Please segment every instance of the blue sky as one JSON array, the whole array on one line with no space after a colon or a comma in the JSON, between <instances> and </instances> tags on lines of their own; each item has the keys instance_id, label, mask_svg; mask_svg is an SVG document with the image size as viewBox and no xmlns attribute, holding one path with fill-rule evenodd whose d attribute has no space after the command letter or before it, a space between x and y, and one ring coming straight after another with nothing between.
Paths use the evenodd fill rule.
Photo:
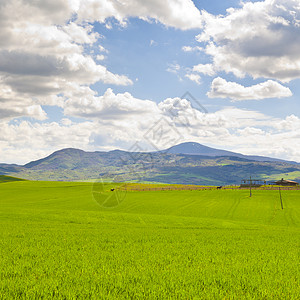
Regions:
<instances>
[{"instance_id":1,"label":"blue sky","mask_svg":"<svg viewBox=\"0 0 300 300\"><path fill-rule=\"evenodd\" d=\"M214 106L213 111L225 105L231 105L230 99L219 99L211 100L205 95L209 90L212 78L208 76L203 76L199 85L184 77L186 73L185 69L191 68L197 63L209 63L210 59L208 56L199 51L190 53L186 53L181 49L185 46L197 47L200 44L195 40L195 36L199 33L199 30L194 30L182 31L171 27L167 27L161 24L151 24L137 18L130 19L126 28L120 28L117 23L112 29L106 29L104 24L97 24L95 29L105 36L102 44L109 53L103 63L108 69L115 73L121 74L125 74L135 82L132 86L114 86L99 82L92 87L101 94L104 93L107 88L111 87L118 93L131 92L136 98L147 99L159 102L168 97L180 97L187 91L191 92L202 104L208 107ZM299 109L299 103L295 94L287 99L278 99L278 105L273 106L274 100L271 98L259 103L251 101L244 103L235 103L234 106L241 108L247 108L266 112L275 117L284 117L286 114L293 113ZM195 1L196 7L218 14L224 12L229 6L223 4L218 6L218 1L206 1L201 5ZM245 78L237 78L232 74L227 74L221 71L218 75L245 86L257 84L265 80L261 78L255 80L249 76ZM299 79L285 85L291 87L296 94L300 93L299 84ZM177 64L182 68L176 73L168 72L167 70ZM239 8L238 1L227 1L233 5L234 3Z\"/></svg>"},{"instance_id":2,"label":"blue sky","mask_svg":"<svg viewBox=\"0 0 300 300\"><path fill-rule=\"evenodd\" d=\"M300 138L299 89L300 69L300 9L297 0L251 1L203 1L181 0L153 1L131 0L120 2L113 0L48 1L22 1L20 6L16 0L6 1L0 5L0 41L0 122L3 129L0 135L0 162L24 163L41 157L61 148L72 147L83 149L87 151L121 149L127 150L137 143L146 151L171 146L173 142L195 141L206 145L248 154L264 155L300 161ZM160 140L150 143L145 136L164 119ZM182 99L182 95L188 91L206 108L205 112L198 109L192 99Z\"/></svg>"}]
</instances>

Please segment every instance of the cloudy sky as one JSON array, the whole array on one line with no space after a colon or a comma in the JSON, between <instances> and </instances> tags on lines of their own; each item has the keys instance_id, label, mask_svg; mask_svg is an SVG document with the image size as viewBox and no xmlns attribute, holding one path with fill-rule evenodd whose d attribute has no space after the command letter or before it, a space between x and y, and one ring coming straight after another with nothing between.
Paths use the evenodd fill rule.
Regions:
<instances>
[{"instance_id":1,"label":"cloudy sky","mask_svg":"<svg viewBox=\"0 0 300 300\"><path fill-rule=\"evenodd\" d=\"M210 0L0 0L0 162L23 163L46 156L58 149L73 147L91 151L117 149L146 151L165 148L184 141L195 141L206 145L247 154L255 154L300 161L300 0L228 1Z\"/></svg>"}]
</instances>

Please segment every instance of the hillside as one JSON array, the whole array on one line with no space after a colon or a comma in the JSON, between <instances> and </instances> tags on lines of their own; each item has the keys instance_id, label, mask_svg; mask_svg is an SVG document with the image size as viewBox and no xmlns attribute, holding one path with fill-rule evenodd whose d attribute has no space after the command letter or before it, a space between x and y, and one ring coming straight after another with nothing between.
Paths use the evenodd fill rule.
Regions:
<instances>
[{"instance_id":1,"label":"hillside","mask_svg":"<svg viewBox=\"0 0 300 300\"><path fill-rule=\"evenodd\" d=\"M211 148L195 143L184 143L163 151L151 153L135 153L117 150L106 152L86 152L82 150L69 148L57 151L45 158L31 162L23 166L0 164L0 174L14 176L27 179L42 180L54 180L67 181L100 179L114 181L131 181L192 184L217 185L240 184L242 179L247 179L250 175L258 179L271 180L285 178L296 180L300 180L300 165L293 162L280 161L275 159L259 157L255 159L241 154Z\"/></svg>"},{"instance_id":2,"label":"hillside","mask_svg":"<svg viewBox=\"0 0 300 300\"><path fill-rule=\"evenodd\" d=\"M22 179L14 177L2 175L0 175L0 183L11 182L20 181L24 181L24 179Z\"/></svg>"}]
</instances>

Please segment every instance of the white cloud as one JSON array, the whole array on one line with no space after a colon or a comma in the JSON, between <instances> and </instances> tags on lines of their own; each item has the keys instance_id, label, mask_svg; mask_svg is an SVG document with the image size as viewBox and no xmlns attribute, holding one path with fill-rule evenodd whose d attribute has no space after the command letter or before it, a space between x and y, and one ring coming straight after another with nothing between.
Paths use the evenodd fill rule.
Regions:
<instances>
[{"instance_id":1,"label":"white cloud","mask_svg":"<svg viewBox=\"0 0 300 300\"><path fill-rule=\"evenodd\" d=\"M93 31L93 26L89 25L84 25L86 26L79 25L73 22L71 22L65 26L62 27L63 31L67 33L68 36L74 43L79 44L93 44L96 42L100 35L98 33L94 32Z\"/></svg>"},{"instance_id":2,"label":"white cloud","mask_svg":"<svg viewBox=\"0 0 300 300\"><path fill-rule=\"evenodd\" d=\"M79 7L73 3L61 0L47 1L16 0L8 1L0 2L0 76L1 98L0 119L11 119L15 117L27 116L42 120L47 118L40 105L45 104L62 106L65 97L57 96L66 92L71 85L89 85L99 81L110 84L123 85L129 85L133 83L127 76L110 73L104 66L97 64L91 56L84 49L85 45L93 46L101 36L93 31L93 26L86 23L78 24L69 20ZM99 46L100 51L106 51L103 47Z\"/></svg>"},{"instance_id":3,"label":"white cloud","mask_svg":"<svg viewBox=\"0 0 300 300\"><path fill-rule=\"evenodd\" d=\"M300 129L300 119L296 116L292 114L293 115L288 116L283 120L280 121L275 124L275 128L276 128L281 131L299 131Z\"/></svg>"},{"instance_id":4,"label":"white cloud","mask_svg":"<svg viewBox=\"0 0 300 300\"><path fill-rule=\"evenodd\" d=\"M196 74L190 73L192 74L187 74L184 76L192 81L196 82L197 84L201 84L201 77L197 74Z\"/></svg>"},{"instance_id":5,"label":"white cloud","mask_svg":"<svg viewBox=\"0 0 300 300\"><path fill-rule=\"evenodd\" d=\"M295 138L291 145L300 147L300 139L295 134L295 128L300 128L300 119L292 115L284 120L272 117L256 111L227 107L213 113L204 113L194 108L188 100L179 98L168 98L158 104L148 100L137 99L128 93L116 94L109 88L102 96L98 96L91 90L81 88L66 102L65 115L91 119L98 124L92 136L99 136L109 145L122 145L126 145L125 150L130 148L137 141L145 141L145 134L154 127L161 120L165 120L164 131L169 140L175 140L179 133L183 140L190 141L196 141L221 148L225 148L233 150L237 149L246 154L267 155L297 160L295 151L286 143L291 135ZM158 141L156 147L162 149L165 145L164 141ZM171 129L172 125L176 128L177 132ZM250 149L256 149L251 153Z\"/></svg>"},{"instance_id":6,"label":"white cloud","mask_svg":"<svg viewBox=\"0 0 300 300\"><path fill-rule=\"evenodd\" d=\"M116 94L109 87L103 96L97 96L94 91L87 87L75 87L65 104L64 111L66 115L88 118L92 118L110 120L127 118L130 123L129 118L141 118L138 116L142 116L141 120L143 120L148 114L151 119L152 115L159 113L156 103L148 100L141 100L133 97L130 93Z\"/></svg>"},{"instance_id":7,"label":"white cloud","mask_svg":"<svg viewBox=\"0 0 300 300\"><path fill-rule=\"evenodd\" d=\"M110 52L101 45L98 46L100 52L104 52L107 53Z\"/></svg>"},{"instance_id":8,"label":"white cloud","mask_svg":"<svg viewBox=\"0 0 300 300\"><path fill-rule=\"evenodd\" d=\"M16 98L26 99L20 107L16 109L16 101L6 101L0 117L12 118L18 116L33 116L39 119L45 118L44 113L39 105L45 104L62 106L68 94L72 94L74 85L89 86L99 81L106 84L123 85L132 85L133 81L125 75L114 74L101 64L105 56L94 52L96 47L99 52L108 53L107 49L98 43L102 36L94 31L94 22L103 22L109 26L112 17L118 20L121 26L125 26L129 17L138 17L150 22L154 19L167 26L172 26L184 30L201 26L201 14L192 1L188 0L149 1L133 0L122 2L110 0L101 1L91 0L78 0L74 1L54 0L2 0L0 4L0 85L9 87Z\"/></svg>"},{"instance_id":9,"label":"white cloud","mask_svg":"<svg viewBox=\"0 0 300 300\"><path fill-rule=\"evenodd\" d=\"M179 64L175 63L171 64L169 64L168 67L166 71L172 73L177 74L180 70L181 68Z\"/></svg>"},{"instance_id":10,"label":"white cloud","mask_svg":"<svg viewBox=\"0 0 300 300\"><path fill-rule=\"evenodd\" d=\"M99 62L100 61L105 60L106 57L103 55L97 55L96 58Z\"/></svg>"},{"instance_id":11,"label":"white cloud","mask_svg":"<svg viewBox=\"0 0 300 300\"><path fill-rule=\"evenodd\" d=\"M211 87L211 91L207 93L208 97L213 98L229 98L233 100L259 100L269 98L276 98L289 97L293 95L289 88L283 86L277 82L270 80L248 87L244 87L244 86L234 82L229 82L222 78L218 77L213 80Z\"/></svg>"},{"instance_id":12,"label":"white cloud","mask_svg":"<svg viewBox=\"0 0 300 300\"><path fill-rule=\"evenodd\" d=\"M183 46L182 49L184 52L192 52L197 51L201 51L205 50L203 48L198 46L194 47L188 46Z\"/></svg>"},{"instance_id":13,"label":"white cloud","mask_svg":"<svg viewBox=\"0 0 300 300\"><path fill-rule=\"evenodd\" d=\"M202 73L202 74L210 76L214 76L216 72L214 66L211 64L199 64L193 67L193 69L194 72Z\"/></svg>"},{"instance_id":14,"label":"white cloud","mask_svg":"<svg viewBox=\"0 0 300 300\"><path fill-rule=\"evenodd\" d=\"M123 26L126 24L127 18L132 17L138 17L144 20L155 19L165 25L185 30L195 28L200 28L202 24L202 20L200 11L195 6L192 0L169 0L163 1L157 0L149 1L137 0L117 1L107 0L103 1L93 0L87 0L83 1L80 1L80 7L78 11L79 19L90 21L98 21L103 23L107 18L112 17L116 18Z\"/></svg>"},{"instance_id":15,"label":"white cloud","mask_svg":"<svg viewBox=\"0 0 300 300\"><path fill-rule=\"evenodd\" d=\"M55 151L62 148L72 147L85 149L90 148L89 144L91 141L91 134L97 125L91 122L87 122L76 124L71 124L65 120L63 126L55 122L38 124L25 121L21 122L16 124L11 124L0 122L0 125L2 129L0 133L0 152L1 162L22 163L26 163L32 160L35 160L50 154Z\"/></svg>"},{"instance_id":16,"label":"white cloud","mask_svg":"<svg viewBox=\"0 0 300 300\"><path fill-rule=\"evenodd\" d=\"M150 40L150 46L157 46L158 44L156 41L152 40Z\"/></svg>"},{"instance_id":17,"label":"white cloud","mask_svg":"<svg viewBox=\"0 0 300 300\"><path fill-rule=\"evenodd\" d=\"M1 81L22 92L27 92L18 85L23 80L28 81L26 85L33 86L32 92L34 93L34 87L36 87L36 94L39 94L40 83L42 88L44 85L42 80L46 78L47 86L62 91L66 82L74 82L82 84L91 84L101 80L105 83L124 85L129 85L133 82L125 76L116 75L108 71L104 66L96 64L92 57L77 53L70 54L62 58L56 57L52 55L46 56L25 52L13 51L0 51L0 72L3 76ZM41 77L41 81L37 80Z\"/></svg>"},{"instance_id":18,"label":"white cloud","mask_svg":"<svg viewBox=\"0 0 300 300\"><path fill-rule=\"evenodd\" d=\"M214 67L220 71L231 72L238 77L243 77L247 74L255 78L269 78L287 82L293 79L300 78L300 8L298 0L267 0L259 2L242 2L242 8L229 8L225 16L220 15L216 16L203 12L204 28L202 32L197 36L197 40L204 45L206 54L211 56Z\"/></svg>"},{"instance_id":19,"label":"white cloud","mask_svg":"<svg viewBox=\"0 0 300 300\"><path fill-rule=\"evenodd\" d=\"M65 126L69 126L73 124L73 123L70 119L66 118L63 118L60 123Z\"/></svg>"},{"instance_id":20,"label":"white cloud","mask_svg":"<svg viewBox=\"0 0 300 300\"><path fill-rule=\"evenodd\" d=\"M33 100L31 99L16 93L13 90L10 86L4 84L0 84L0 120L9 120L18 117L24 116L33 118L39 120L43 120L47 119L47 115L43 110L40 105L35 104Z\"/></svg>"},{"instance_id":21,"label":"white cloud","mask_svg":"<svg viewBox=\"0 0 300 300\"><path fill-rule=\"evenodd\" d=\"M187 100L178 98L167 99L158 104L149 100L137 99L128 93L116 94L109 88L101 97L89 86L98 81L110 84L128 85L133 83L126 75L115 74L94 60L98 53L88 53L91 47L104 54L109 52L99 42L100 36L93 31L93 22L98 21L110 26L108 18L115 17L123 27L132 15L150 22L155 21L184 30L205 26L201 35L197 38L204 46L182 48L187 52L203 50L212 57L212 64L195 66L194 72L212 76L214 70L232 72L238 76L266 77L284 81L299 77L300 72L299 41L300 22L298 1L269 1L243 4L242 9L231 9L226 16L213 16L199 11L191 0L144 1L140 0L117 1L109 0L79 0L75 1L55 0L2 0L0 4L0 141L0 156L2 161L13 162L25 162L39 158L63 147L73 147L94 151L104 144L112 148L126 145L125 149L138 140L143 140L145 133L163 118L178 129L185 140L193 140L223 148L228 145L245 153L265 154L294 159L299 158L299 134L300 122L298 117L292 115L281 121L255 111L243 110L230 107L208 114L195 110ZM239 86L233 97L246 99L252 93L265 96L267 87L272 91L268 94L289 94L287 89L273 81L254 90ZM47 117L41 106L47 104L62 107L65 117L59 122L47 122L11 121L11 119L24 116L44 121ZM177 73L182 69L176 64L169 67L170 71ZM72 116L91 120L78 123L73 121Z\"/></svg>"},{"instance_id":22,"label":"white cloud","mask_svg":"<svg viewBox=\"0 0 300 300\"><path fill-rule=\"evenodd\" d=\"M299 160L300 136L300 119L292 114L285 119L275 118L256 111L226 107L213 113L204 113L193 108L189 100L178 98L169 98L156 105L154 101L138 99L128 93L116 94L109 88L102 96L97 96L91 88L78 85L72 87L72 94L64 104L64 111L65 117L60 122L40 123L32 123L27 121L15 122L1 121L0 144L0 155L2 161L24 163L44 156L60 148L73 147L92 151L101 149L105 143L106 149L122 148L125 150L130 149L135 142L140 141L147 145L146 150L153 149L145 138L146 133L151 136L156 136L155 126L162 121L163 127L163 138L157 140L155 146L160 149L171 145L180 135L180 141L193 141L217 147L241 152L247 154L267 155L289 159ZM71 122L71 117L78 117L90 120L79 123Z\"/></svg>"}]
</instances>

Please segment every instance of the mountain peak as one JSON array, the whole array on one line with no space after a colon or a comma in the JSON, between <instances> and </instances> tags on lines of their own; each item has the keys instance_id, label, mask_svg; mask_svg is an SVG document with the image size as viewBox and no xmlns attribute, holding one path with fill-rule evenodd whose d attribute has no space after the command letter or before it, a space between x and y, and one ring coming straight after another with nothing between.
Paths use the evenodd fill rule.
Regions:
<instances>
[{"instance_id":1,"label":"mountain peak","mask_svg":"<svg viewBox=\"0 0 300 300\"><path fill-rule=\"evenodd\" d=\"M170 147L162 152L166 152L174 154L184 154L195 155L216 156L236 156L236 153L224 150L222 150L211 148L207 146L205 146L196 142L186 142Z\"/></svg>"}]
</instances>

